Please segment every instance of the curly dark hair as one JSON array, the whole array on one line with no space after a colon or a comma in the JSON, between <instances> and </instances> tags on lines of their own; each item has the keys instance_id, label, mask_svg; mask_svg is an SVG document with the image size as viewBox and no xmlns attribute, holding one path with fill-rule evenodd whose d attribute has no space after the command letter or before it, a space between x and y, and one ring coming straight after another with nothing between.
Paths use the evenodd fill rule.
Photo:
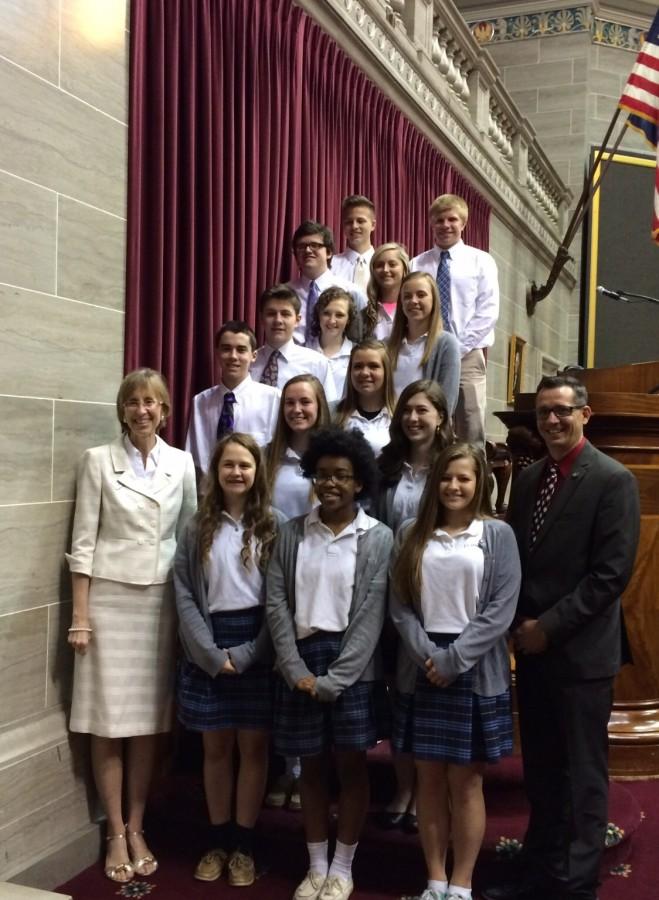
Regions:
<instances>
[{"instance_id":1,"label":"curly dark hair","mask_svg":"<svg viewBox=\"0 0 659 900\"><path fill-rule=\"evenodd\" d=\"M311 478L315 475L319 459L326 456L341 457L348 459L352 465L355 477L362 485L362 490L356 495L361 499L373 496L379 481L374 451L362 433L358 429L345 430L338 426L332 426L316 431L311 437L308 449L303 455L300 464L303 477Z\"/></svg>"},{"instance_id":2,"label":"curly dark hair","mask_svg":"<svg viewBox=\"0 0 659 900\"><path fill-rule=\"evenodd\" d=\"M345 326L344 335L348 333L357 313L353 297L349 294L347 290L337 286L331 286L321 292L311 314L311 318L309 331L312 337L320 338L321 334L320 315L331 301L339 299L347 301L348 306L346 328Z\"/></svg>"}]
</instances>

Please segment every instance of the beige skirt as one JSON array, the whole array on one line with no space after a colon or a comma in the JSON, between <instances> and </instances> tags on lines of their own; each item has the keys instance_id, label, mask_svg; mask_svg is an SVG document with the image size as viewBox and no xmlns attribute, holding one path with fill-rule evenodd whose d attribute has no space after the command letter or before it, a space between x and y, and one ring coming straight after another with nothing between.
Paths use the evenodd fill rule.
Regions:
<instances>
[{"instance_id":1,"label":"beige skirt","mask_svg":"<svg viewBox=\"0 0 659 900\"><path fill-rule=\"evenodd\" d=\"M93 638L85 655L76 654L70 728L74 732L90 733L102 737L126 737L151 734L168 731L172 723L175 671L176 609L172 582L143 586L93 578L90 585L89 615Z\"/></svg>"}]
</instances>

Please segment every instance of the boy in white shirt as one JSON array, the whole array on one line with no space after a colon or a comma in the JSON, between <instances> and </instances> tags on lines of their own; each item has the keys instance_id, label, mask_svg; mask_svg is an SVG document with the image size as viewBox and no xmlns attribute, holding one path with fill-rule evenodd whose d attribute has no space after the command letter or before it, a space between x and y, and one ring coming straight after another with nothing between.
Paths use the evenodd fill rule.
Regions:
<instances>
[{"instance_id":1,"label":"boy in white shirt","mask_svg":"<svg viewBox=\"0 0 659 900\"><path fill-rule=\"evenodd\" d=\"M276 386L268 386L252 379L249 370L256 357L257 338L251 328L244 321L228 321L217 331L214 342L216 361L221 371L220 383L198 394L193 398L185 449L192 454L197 471L204 475L217 440L232 432L243 432L251 435L261 447L271 442L276 424L281 392Z\"/></svg>"},{"instance_id":2,"label":"boy in white shirt","mask_svg":"<svg viewBox=\"0 0 659 900\"><path fill-rule=\"evenodd\" d=\"M362 195L349 195L342 201L341 214L343 231L347 246L344 252L333 256L331 262L332 273L353 283L365 294L370 276L370 262L374 252L372 236L376 226L375 207L370 199Z\"/></svg>"},{"instance_id":3,"label":"boy in white shirt","mask_svg":"<svg viewBox=\"0 0 659 900\"><path fill-rule=\"evenodd\" d=\"M259 300L259 317L264 330L265 343L257 352L251 368L252 379L282 389L291 377L301 374L311 374L318 378L324 389L326 398L330 402L337 399L335 383L327 357L317 351L295 343L293 335L300 322L301 301L295 291L287 285L275 285L263 292Z\"/></svg>"},{"instance_id":4,"label":"boy in white shirt","mask_svg":"<svg viewBox=\"0 0 659 900\"><path fill-rule=\"evenodd\" d=\"M499 311L499 288L496 262L489 253L464 244L462 237L468 218L468 205L464 199L451 193L436 197L429 209L429 217L434 239L433 248L413 258L409 270L427 272L437 281L444 330L455 335L460 345L461 367L458 405L455 414L455 429L460 440L476 444L483 448L485 439L486 382L486 360L487 348L493 346Z\"/></svg>"},{"instance_id":5,"label":"boy in white shirt","mask_svg":"<svg viewBox=\"0 0 659 900\"><path fill-rule=\"evenodd\" d=\"M298 277L287 284L299 297L301 306L299 311L300 317L294 333L296 343L305 344L309 335L311 312L323 290L332 286L342 287L353 297L357 310L363 309L367 303L366 293L351 282L335 274L329 266L335 252L334 239L331 231L326 225L311 220L305 220L294 232L292 244L296 262L300 273Z\"/></svg>"}]
</instances>

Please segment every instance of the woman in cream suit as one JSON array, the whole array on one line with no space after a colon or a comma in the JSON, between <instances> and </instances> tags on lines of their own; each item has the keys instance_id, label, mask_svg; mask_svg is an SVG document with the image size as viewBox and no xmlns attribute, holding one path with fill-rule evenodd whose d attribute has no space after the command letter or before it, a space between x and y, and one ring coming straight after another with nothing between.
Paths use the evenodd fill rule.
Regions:
<instances>
[{"instance_id":1,"label":"woman in cream suit","mask_svg":"<svg viewBox=\"0 0 659 900\"><path fill-rule=\"evenodd\" d=\"M109 821L105 872L109 879L123 883L154 872L158 866L142 835L143 814L156 751L156 734L170 730L172 719L176 614L172 583L172 567L177 535L197 507L194 465L190 454L168 446L157 434L170 411L169 394L163 377L152 369L139 369L125 376L117 395L117 413L124 434L113 443L86 450L80 465L71 553L67 557L73 580L73 616L68 640L76 652L76 660L70 730L91 734L92 762L96 785Z\"/></svg>"}]
</instances>

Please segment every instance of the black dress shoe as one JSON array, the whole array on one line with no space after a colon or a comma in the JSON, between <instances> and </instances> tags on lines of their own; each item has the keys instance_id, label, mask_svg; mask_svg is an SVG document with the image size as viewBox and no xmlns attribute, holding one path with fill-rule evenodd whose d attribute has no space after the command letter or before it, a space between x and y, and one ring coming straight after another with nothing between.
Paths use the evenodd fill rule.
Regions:
<instances>
[{"instance_id":1,"label":"black dress shoe","mask_svg":"<svg viewBox=\"0 0 659 900\"><path fill-rule=\"evenodd\" d=\"M405 817L406 813L402 812L390 812L386 810L381 810L375 817L376 824L383 830L393 830L401 827Z\"/></svg>"},{"instance_id":2,"label":"black dress shoe","mask_svg":"<svg viewBox=\"0 0 659 900\"><path fill-rule=\"evenodd\" d=\"M418 823L416 814L406 812L403 816L400 827L402 831L408 834L418 834Z\"/></svg>"}]
</instances>

